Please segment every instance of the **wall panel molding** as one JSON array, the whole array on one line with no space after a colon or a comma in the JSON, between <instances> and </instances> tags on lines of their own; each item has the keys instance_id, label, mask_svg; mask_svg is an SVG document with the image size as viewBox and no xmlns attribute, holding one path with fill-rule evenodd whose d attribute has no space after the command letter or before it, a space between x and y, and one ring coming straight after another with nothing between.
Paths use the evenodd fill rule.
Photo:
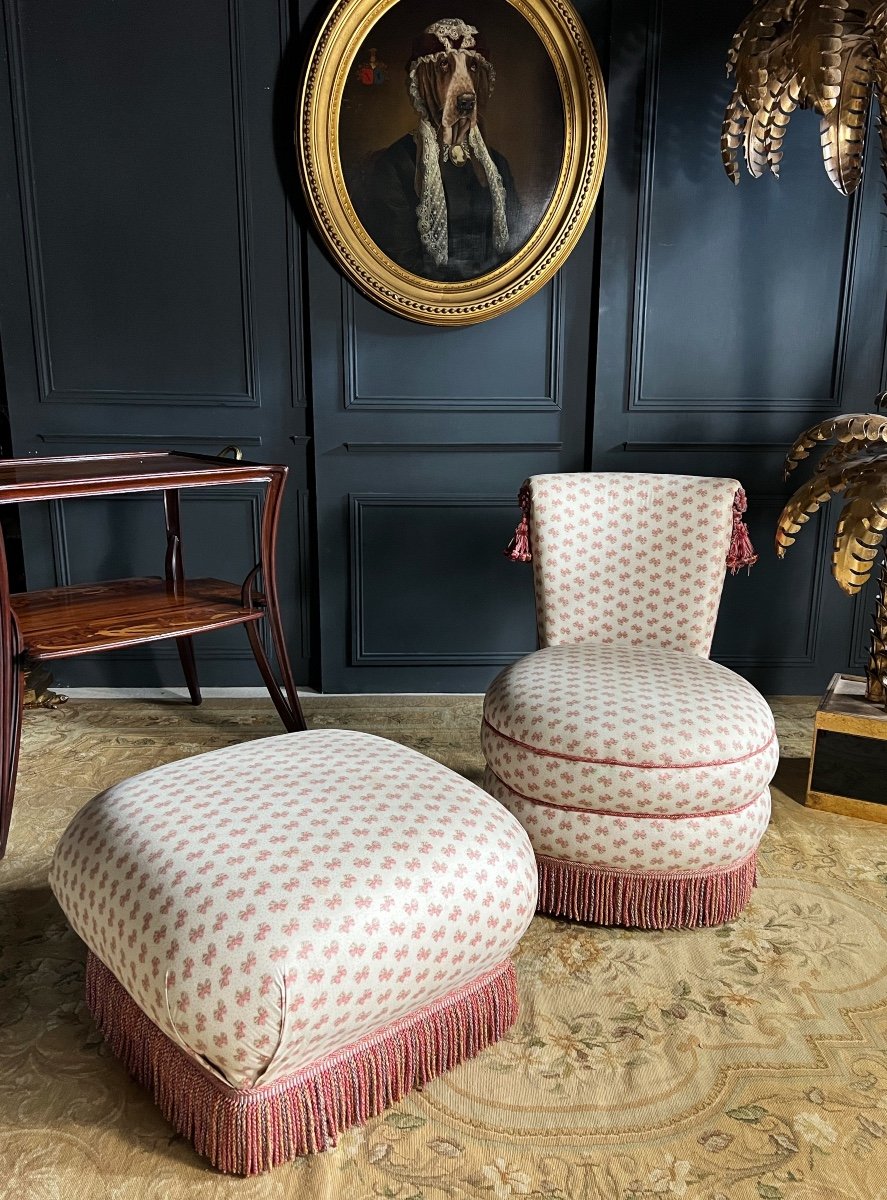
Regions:
<instances>
[{"instance_id":1,"label":"wall panel molding","mask_svg":"<svg viewBox=\"0 0 887 1200\"><path fill-rule=\"evenodd\" d=\"M521 412L548 411L562 408L564 340L563 283L559 273L549 286L547 357L547 387L544 393L535 397L518 398L497 394L488 394L476 398L454 399L432 394L397 397L361 392L359 384L359 332L355 317L355 291L345 280L341 279L342 348L344 395L344 409L364 409L380 411L423 412ZM433 381L439 369L445 369L446 359L439 363L430 364L429 380Z\"/></svg>"},{"instance_id":2,"label":"wall panel molding","mask_svg":"<svg viewBox=\"0 0 887 1200\"><path fill-rule=\"evenodd\" d=\"M57 385L54 378L51 337L47 312L45 276L41 243L37 199L34 188L34 162L28 114L28 96L20 29L23 19L19 0L6 0L7 34L10 62L13 130L20 164L19 181L25 250L29 264L30 292L39 404L85 404L187 407L195 406L258 407L261 401L257 393L258 369L250 270L251 244L250 205L245 133L246 121L240 29L242 0L228 0L227 6L231 79L231 124L237 183L237 222L241 285L241 316L243 335L243 368L246 380L246 391L214 393L103 389L73 389Z\"/></svg>"},{"instance_id":3,"label":"wall panel molding","mask_svg":"<svg viewBox=\"0 0 887 1200\"><path fill-rule=\"evenodd\" d=\"M349 544L351 587L351 666L358 667L391 666L429 667L444 666L497 666L509 664L527 652L524 646L509 652L466 653L405 652L367 649L367 630L365 624L366 563L365 556L364 521L367 510L375 508L402 509L432 508L441 509L452 508L501 509L507 514L506 523L514 513L515 506L514 497L468 493L459 495L431 494L386 495L382 494L350 494L349 499Z\"/></svg>"},{"instance_id":4,"label":"wall panel molding","mask_svg":"<svg viewBox=\"0 0 887 1200\"><path fill-rule=\"evenodd\" d=\"M717 655L717 661L734 669L789 667L796 668L816 668L823 609L823 581L826 563L829 557L831 540L831 526L827 518L827 509L820 509L811 523L816 526L812 574L807 602L804 612L803 654L795 655ZM750 492L748 496L749 512L769 509L780 513L787 498L782 495ZM759 555L773 552L769 544L765 547L756 546Z\"/></svg>"},{"instance_id":5,"label":"wall panel molding","mask_svg":"<svg viewBox=\"0 0 887 1200\"><path fill-rule=\"evenodd\" d=\"M367 454L464 453L557 453L563 449L563 442L408 442L378 441L370 442L350 441L343 444L348 454Z\"/></svg>"},{"instance_id":6,"label":"wall panel molding","mask_svg":"<svg viewBox=\"0 0 887 1200\"><path fill-rule=\"evenodd\" d=\"M627 412L681 413L694 414L733 412L801 413L808 414L828 413L839 407L847 354L847 333L860 229L861 202L858 192L847 201L844 265L839 292L839 313L833 350L830 395L824 398L778 396L768 397L737 395L710 396L703 399L644 395L643 383L647 330L649 262L651 247L651 227L656 182L654 166L660 107L660 65L664 0L651 0L652 10L646 42L644 97L642 115L639 200L633 287L633 307L629 353ZM755 181L746 180L747 187Z\"/></svg>"},{"instance_id":7,"label":"wall panel molding","mask_svg":"<svg viewBox=\"0 0 887 1200\"><path fill-rule=\"evenodd\" d=\"M296 560L297 573L296 590L298 630L300 655L305 659L310 658L312 651L312 623L314 599L312 587L311 553L312 535L312 516L311 495L307 489L298 489L296 493L296 514L298 545Z\"/></svg>"},{"instance_id":8,"label":"wall panel molding","mask_svg":"<svg viewBox=\"0 0 887 1200\"><path fill-rule=\"evenodd\" d=\"M142 433L100 434L90 432L81 434L67 433L38 433L35 439L48 446L72 447L93 444L104 447L144 446L154 448L163 448L168 446L192 448L196 445L218 446L222 448L230 445L262 447L262 436L238 434L222 435L202 435L186 436Z\"/></svg>"},{"instance_id":9,"label":"wall panel molding","mask_svg":"<svg viewBox=\"0 0 887 1200\"><path fill-rule=\"evenodd\" d=\"M0 114L3 289L0 293L3 362L15 454L22 456L179 450L213 456L229 444L240 446L246 459L286 464L290 471L281 517L277 583L296 678L307 684L313 630L307 601L313 586L313 514L308 494L307 333L302 255L308 252L295 198L297 167L292 154L292 105L300 46L297 9L287 0L202 0L192 7L169 0L87 0L75 6L56 0L1 0ZM89 510L39 504L18 506L26 580L34 590L113 575L164 575L164 519L160 492L113 500L113 505L145 505L116 512L97 499ZM232 489L182 489L185 568L190 576L244 577L257 559L263 488L247 497ZM55 675L60 684L143 686L181 682L175 643L66 660ZM245 635L211 632L195 641L207 686L253 684L259 677Z\"/></svg>"},{"instance_id":10,"label":"wall panel molding","mask_svg":"<svg viewBox=\"0 0 887 1200\"><path fill-rule=\"evenodd\" d=\"M299 227L294 206L284 195L286 243L291 392L291 406L296 409L308 409L308 384L305 367L307 357L305 325L301 318L302 295L304 282L304 246L305 230ZM293 29L290 0L277 0L277 9L280 53L284 62L287 49L297 31ZM290 178L292 186L296 185L296 163L294 154L290 164Z\"/></svg>"},{"instance_id":11,"label":"wall panel molding","mask_svg":"<svg viewBox=\"0 0 887 1200\"><path fill-rule=\"evenodd\" d=\"M721 453L732 454L736 453L775 454L786 455L790 444L781 442L738 442L716 441L712 442L664 440L659 442L622 442L622 450L627 453Z\"/></svg>"}]
</instances>

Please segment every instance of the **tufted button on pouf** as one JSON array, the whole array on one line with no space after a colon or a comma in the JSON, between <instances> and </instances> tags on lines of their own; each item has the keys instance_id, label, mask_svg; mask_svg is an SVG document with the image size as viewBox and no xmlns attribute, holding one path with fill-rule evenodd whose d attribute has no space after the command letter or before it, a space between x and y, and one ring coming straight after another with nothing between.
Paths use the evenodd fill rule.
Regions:
<instances>
[{"instance_id":1,"label":"tufted button on pouf","mask_svg":"<svg viewBox=\"0 0 887 1200\"><path fill-rule=\"evenodd\" d=\"M742 678L711 660L680 650L584 643L547 647L504 669L492 684L485 699L482 738L487 767L484 787L513 813L528 832L539 862L541 911L602 923L657 928L718 923L733 919L746 904L755 881L756 851L771 814L769 784L779 759L773 716L763 697Z\"/></svg>"},{"instance_id":2,"label":"tufted button on pouf","mask_svg":"<svg viewBox=\"0 0 887 1200\"><path fill-rule=\"evenodd\" d=\"M536 909L537 878L532 849L520 824L484 791L416 752L375 736L324 729L255 741L167 765L119 783L88 803L72 820L54 855L49 883L71 923L88 948L87 1001L110 1047L152 1092L167 1119L220 1169L246 1175L333 1144L339 1131L367 1119L410 1090L498 1039L516 1017L515 979L510 956Z\"/></svg>"}]
</instances>

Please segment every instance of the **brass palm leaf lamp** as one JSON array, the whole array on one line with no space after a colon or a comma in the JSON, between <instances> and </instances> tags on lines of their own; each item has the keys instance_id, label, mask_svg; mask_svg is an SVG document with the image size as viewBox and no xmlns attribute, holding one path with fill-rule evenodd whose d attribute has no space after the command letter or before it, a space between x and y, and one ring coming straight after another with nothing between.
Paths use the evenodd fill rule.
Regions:
<instances>
[{"instance_id":1,"label":"brass palm leaf lamp","mask_svg":"<svg viewBox=\"0 0 887 1200\"><path fill-rule=\"evenodd\" d=\"M868 119L874 96L878 102L881 164L887 175L887 0L757 0L737 30L728 53L727 70L736 83L724 117L721 145L724 168L735 185L740 181L742 161L756 179L769 172L778 178L787 126L796 109L811 109L819 115L823 164L831 182L843 195L851 195L861 183ZM816 449L828 447L808 480L790 497L778 521L775 550L783 557L802 527L833 495L844 494L845 504L837 524L831 570L840 587L851 596L859 592L870 578L887 530L887 417L879 412L839 415L810 427L793 443L786 460L786 477ZM836 676L817 712L807 804L887 821L887 560L881 568L864 686L850 677ZM887 398L887 392L878 399L879 410Z\"/></svg>"},{"instance_id":2,"label":"brass palm leaf lamp","mask_svg":"<svg viewBox=\"0 0 887 1200\"><path fill-rule=\"evenodd\" d=\"M786 457L785 478L818 447L831 446L816 465L812 477L799 487L786 504L779 518L776 536L776 553L782 558L805 523L834 495L845 493L845 504L837 524L831 570L840 587L851 596L859 593L869 579L887 530L887 416L872 414L849 414L827 419L808 429L797 439ZM887 559L881 568L866 675L865 699L887 705ZM887 392L879 398L879 408L887 398Z\"/></svg>"}]
</instances>

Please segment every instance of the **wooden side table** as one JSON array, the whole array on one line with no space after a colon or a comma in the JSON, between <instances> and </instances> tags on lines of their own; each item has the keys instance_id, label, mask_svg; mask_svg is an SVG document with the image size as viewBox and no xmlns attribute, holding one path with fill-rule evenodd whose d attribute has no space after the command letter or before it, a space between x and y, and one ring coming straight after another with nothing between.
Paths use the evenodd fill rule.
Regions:
<instances>
[{"instance_id":1,"label":"wooden side table","mask_svg":"<svg viewBox=\"0 0 887 1200\"><path fill-rule=\"evenodd\" d=\"M167 544L164 576L119 580L15 594L10 594L5 549L0 533L0 858L5 853L13 805L20 741L25 669L30 663L125 647L175 637L192 703L201 703L192 636L210 630L243 623L261 675L287 731L306 729L288 657L278 607L275 561L279 513L288 468L193 454L154 452L0 460L0 504L161 491L163 496ZM266 489L261 525L260 560L241 584L215 579L186 580L184 575L179 490L239 483L265 483ZM267 620L281 683L265 651L256 625Z\"/></svg>"}]
</instances>

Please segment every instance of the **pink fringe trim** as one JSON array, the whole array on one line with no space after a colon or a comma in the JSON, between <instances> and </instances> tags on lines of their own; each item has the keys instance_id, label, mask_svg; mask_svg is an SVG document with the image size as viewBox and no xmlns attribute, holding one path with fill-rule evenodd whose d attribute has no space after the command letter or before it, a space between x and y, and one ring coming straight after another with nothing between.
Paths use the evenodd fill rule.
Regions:
<instances>
[{"instance_id":1,"label":"pink fringe trim","mask_svg":"<svg viewBox=\"0 0 887 1200\"><path fill-rule=\"evenodd\" d=\"M723 924L736 918L747 904L757 880L757 853L753 853L737 865L712 871L634 872L592 867L570 861L537 856L540 878L539 912L605 926L622 926L646 929L686 928Z\"/></svg>"},{"instance_id":2,"label":"pink fringe trim","mask_svg":"<svg viewBox=\"0 0 887 1200\"><path fill-rule=\"evenodd\" d=\"M502 1037L518 1016L515 968L508 960L465 986L283 1080L255 1089L235 1090L212 1078L179 1048L143 1012L101 960L89 952L86 973L86 1002L111 1050L142 1085L149 1089L165 1118L219 1170L240 1175L256 1174L301 1155L334 1147L339 1133L376 1115L414 1089L476 1054Z\"/></svg>"},{"instance_id":3,"label":"pink fringe trim","mask_svg":"<svg viewBox=\"0 0 887 1200\"><path fill-rule=\"evenodd\" d=\"M529 524L531 505L531 499L529 486L526 482L521 488L517 498L522 512L522 518L516 529L514 536L504 552L511 561L520 562L527 562L532 561Z\"/></svg>"},{"instance_id":4,"label":"pink fringe trim","mask_svg":"<svg viewBox=\"0 0 887 1200\"><path fill-rule=\"evenodd\" d=\"M754 550L743 516L747 509L747 499L744 489L739 488L734 498L733 505L733 524L730 544L727 557L727 567L734 576L740 568L750 568L758 561L758 557Z\"/></svg>"}]
</instances>

